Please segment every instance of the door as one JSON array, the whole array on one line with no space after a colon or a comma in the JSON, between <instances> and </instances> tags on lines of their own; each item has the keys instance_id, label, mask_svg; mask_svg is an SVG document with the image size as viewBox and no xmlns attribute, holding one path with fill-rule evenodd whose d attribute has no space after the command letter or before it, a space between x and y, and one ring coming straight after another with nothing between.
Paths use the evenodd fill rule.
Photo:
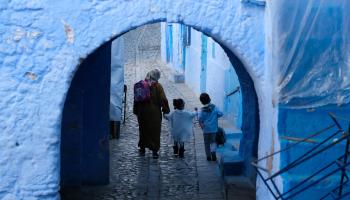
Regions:
<instances>
[{"instance_id":1,"label":"door","mask_svg":"<svg viewBox=\"0 0 350 200\"><path fill-rule=\"evenodd\" d=\"M201 64L200 81L200 90L201 92L205 92L206 90L207 71L207 36L203 34L201 36Z\"/></svg>"},{"instance_id":2,"label":"door","mask_svg":"<svg viewBox=\"0 0 350 200\"><path fill-rule=\"evenodd\" d=\"M187 29L186 25L181 24L181 29L180 27L181 31L181 68L184 72L185 71L186 61L186 45L187 33Z\"/></svg>"},{"instance_id":3,"label":"door","mask_svg":"<svg viewBox=\"0 0 350 200\"><path fill-rule=\"evenodd\" d=\"M79 90L74 90L73 88L69 90L69 95L67 95L66 102L63 111L63 115L61 129L61 167L60 171L61 175L61 190L65 186L77 186L81 185L81 166L82 142L81 142L83 131L83 91Z\"/></svg>"},{"instance_id":4,"label":"door","mask_svg":"<svg viewBox=\"0 0 350 200\"><path fill-rule=\"evenodd\" d=\"M172 24L167 24L166 33L166 57L167 63L172 62L173 58L173 28Z\"/></svg>"},{"instance_id":5,"label":"door","mask_svg":"<svg viewBox=\"0 0 350 200\"><path fill-rule=\"evenodd\" d=\"M111 65L111 42L103 45L85 59L76 72L67 95L63 113L61 129L61 186L68 186L84 184L93 185L109 184L109 124Z\"/></svg>"}]
</instances>

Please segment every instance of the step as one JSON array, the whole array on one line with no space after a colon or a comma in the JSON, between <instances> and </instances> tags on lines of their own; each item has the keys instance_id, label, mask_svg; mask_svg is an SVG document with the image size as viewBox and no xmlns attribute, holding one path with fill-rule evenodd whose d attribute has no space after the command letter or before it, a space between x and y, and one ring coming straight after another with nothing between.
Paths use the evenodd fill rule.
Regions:
<instances>
[{"instance_id":1,"label":"step","mask_svg":"<svg viewBox=\"0 0 350 200\"><path fill-rule=\"evenodd\" d=\"M224 180L224 184L225 192L226 199L231 199L250 200L254 200L256 199L255 195L256 193L255 184L251 182L249 178L242 175L238 176L225 176L223 180Z\"/></svg>"},{"instance_id":2,"label":"step","mask_svg":"<svg viewBox=\"0 0 350 200\"><path fill-rule=\"evenodd\" d=\"M242 132L239 130L228 127L221 127L224 129L225 133L226 143L234 144L235 148L238 149L239 149L239 144L242 137Z\"/></svg>"},{"instance_id":3,"label":"step","mask_svg":"<svg viewBox=\"0 0 350 200\"><path fill-rule=\"evenodd\" d=\"M240 175L243 173L244 169L244 159L239 155L238 151L235 151L223 150L219 157L219 167L221 171L222 176L227 176Z\"/></svg>"},{"instance_id":4,"label":"step","mask_svg":"<svg viewBox=\"0 0 350 200\"><path fill-rule=\"evenodd\" d=\"M238 151L239 149L241 139L242 135L241 133L231 133L227 134L225 133L226 142L227 143L225 144L234 150Z\"/></svg>"},{"instance_id":5,"label":"step","mask_svg":"<svg viewBox=\"0 0 350 200\"><path fill-rule=\"evenodd\" d=\"M244 189L246 190L255 191L255 183L254 183L247 177L243 175L238 175L240 176L228 176L224 177L224 184L228 186L236 186L238 188Z\"/></svg>"}]
</instances>

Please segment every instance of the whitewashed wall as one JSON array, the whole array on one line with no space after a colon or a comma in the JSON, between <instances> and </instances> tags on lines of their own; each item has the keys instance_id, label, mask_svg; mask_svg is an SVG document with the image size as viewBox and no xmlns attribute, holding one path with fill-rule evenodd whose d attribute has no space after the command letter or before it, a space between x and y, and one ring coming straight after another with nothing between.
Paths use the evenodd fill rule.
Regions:
<instances>
[{"instance_id":1,"label":"whitewashed wall","mask_svg":"<svg viewBox=\"0 0 350 200\"><path fill-rule=\"evenodd\" d=\"M185 81L188 86L199 96L200 94L200 73L199 73L201 69L201 35L202 33L193 29L191 31L191 44L186 50L186 60L185 77Z\"/></svg>"},{"instance_id":2,"label":"whitewashed wall","mask_svg":"<svg viewBox=\"0 0 350 200\"><path fill-rule=\"evenodd\" d=\"M0 93L1 98L0 105L0 199L8 200L17 199L59 199L60 161L60 147L61 117L66 95L75 72L79 63L97 48L107 41L127 31L142 25L161 21L180 22L206 32L228 48L240 58L254 81L259 100L260 120L260 131L259 154L264 155L270 151L272 137L277 136L271 131L276 123L271 124L273 110L271 102L272 87L270 83L269 71L265 68L264 59L264 8L244 3L238 0L161 0L111 0L97 1L69 0L51 1L37 0L33 1L4 0L0 2ZM266 199L266 191L263 186L258 186L257 199ZM274 160L274 167L278 168L278 160Z\"/></svg>"}]
</instances>

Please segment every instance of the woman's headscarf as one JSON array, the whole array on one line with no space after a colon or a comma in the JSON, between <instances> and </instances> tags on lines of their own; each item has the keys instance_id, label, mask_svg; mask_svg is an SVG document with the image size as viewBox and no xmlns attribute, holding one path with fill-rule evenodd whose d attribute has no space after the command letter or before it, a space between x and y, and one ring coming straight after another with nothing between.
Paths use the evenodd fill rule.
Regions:
<instances>
[{"instance_id":1,"label":"woman's headscarf","mask_svg":"<svg viewBox=\"0 0 350 200\"><path fill-rule=\"evenodd\" d=\"M154 69L147 73L146 78L147 80L158 81L160 78L160 71L158 69Z\"/></svg>"}]
</instances>

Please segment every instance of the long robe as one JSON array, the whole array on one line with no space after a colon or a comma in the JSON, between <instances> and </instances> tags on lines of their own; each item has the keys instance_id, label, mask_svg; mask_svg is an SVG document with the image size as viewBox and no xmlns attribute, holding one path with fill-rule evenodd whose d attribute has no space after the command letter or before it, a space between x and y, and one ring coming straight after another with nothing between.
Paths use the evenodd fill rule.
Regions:
<instances>
[{"instance_id":1,"label":"long robe","mask_svg":"<svg viewBox=\"0 0 350 200\"><path fill-rule=\"evenodd\" d=\"M160 147L160 139L162 116L162 112L166 114L170 112L168 101L166 97L165 93L161 84L156 82L150 86L151 92L151 100L148 102L134 102L133 112L137 115L138 122L139 126L139 141L138 146L141 148L148 148L153 151L158 151Z\"/></svg>"}]
</instances>

